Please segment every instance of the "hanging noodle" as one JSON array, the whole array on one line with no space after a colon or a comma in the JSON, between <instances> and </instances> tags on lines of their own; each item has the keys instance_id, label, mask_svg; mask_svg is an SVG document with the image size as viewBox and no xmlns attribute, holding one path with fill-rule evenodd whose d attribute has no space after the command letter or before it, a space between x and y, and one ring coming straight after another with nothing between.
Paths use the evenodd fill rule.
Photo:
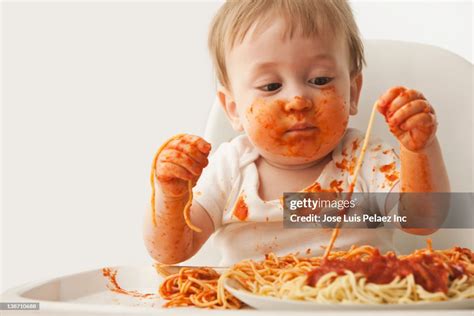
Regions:
<instances>
[{"instance_id":1,"label":"hanging noodle","mask_svg":"<svg viewBox=\"0 0 474 316\"><path fill-rule=\"evenodd\" d=\"M361 146L361 151L357 160L354 171L354 176L349 186L349 191L346 199L350 200L357 181L358 176L367 148L375 117L378 102L375 102L372 109L362 147ZM324 258L327 258L332 249L337 238L339 233L341 222L338 222L335 228L333 229L331 238L329 243L327 247L324 254Z\"/></svg>"},{"instance_id":2,"label":"hanging noodle","mask_svg":"<svg viewBox=\"0 0 474 316\"><path fill-rule=\"evenodd\" d=\"M156 176L155 175L157 162L160 154L165 147L172 141L184 136L184 134L179 134L174 136L168 140L163 144L161 146L156 153L153 159L150 177L151 186L152 190L151 198L151 202L152 218L153 224L156 228L156 217L155 194L156 196L155 187L155 180ZM193 200L192 183L191 181L188 181L188 193L189 195L187 203L185 205L183 212L185 221L188 227L192 230L198 232L203 231L198 227L193 224L190 219L190 209Z\"/></svg>"}]
</instances>

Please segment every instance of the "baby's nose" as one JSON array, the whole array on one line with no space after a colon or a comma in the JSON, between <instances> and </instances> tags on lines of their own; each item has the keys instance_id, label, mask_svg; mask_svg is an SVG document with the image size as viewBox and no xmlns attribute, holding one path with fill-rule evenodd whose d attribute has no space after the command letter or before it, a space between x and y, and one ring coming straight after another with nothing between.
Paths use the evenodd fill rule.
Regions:
<instances>
[{"instance_id":1,"label":"baby's nose","mask_svg":"<svg viewBox=\"0 0 474 316\"><path fill-rule=\"evenodd\" d=\"M289 112L290 111L303 111L311 109L313 107L313 103L310 99L304 98L300 96L295 96L294 98L285 104L285 110Z\"/></svg>"}]
</instances>

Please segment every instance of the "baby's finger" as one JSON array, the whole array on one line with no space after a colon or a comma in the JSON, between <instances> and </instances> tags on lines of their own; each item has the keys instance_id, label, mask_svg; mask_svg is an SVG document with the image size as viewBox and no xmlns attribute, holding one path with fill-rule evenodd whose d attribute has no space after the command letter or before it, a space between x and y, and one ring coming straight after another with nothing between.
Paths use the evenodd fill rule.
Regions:
<instances>
[{"instance_id":1,"label":"baby's finger","mask_svg":"<svg viewBox=\"0 0 474 316\"><path fill-rule=\"evenodd\" d=\"M173 163L182 167L195 176L200 176L203 167L185 153L177 150L172 149L168 149L163 151L160 155L159 160L161 162L166 162Z\"/></svg>"},{"instance_id":2,"label":"baby's finger","mask_svg":"<svg viewBox=\"0 0 474 316\"><path fill-rule=\"evenodd\" d=\"M425 97L419 92L415 90L407 90L402 92L391 102L385 115L389 118L402 107L407 104L407 103L412 101L422 99L420 100L425 100Z\"/></svg>"},{"instance_id":3,"label":"baby's finger","mask_svg":"<svg viewBox=\"0 0 474 316\"><path fill-rule=\"evenodd\" d=\"M393 100L401 93L407 90L406 89L406 88L402 86L399 86L391 88L378 99L377 103L378 103L377 107L379 112L385 116L388 109Z\"/></svg>"},{"instance_id":4,"label":"baby's finger","mask_svg":"<svg viewBox=\"0 0 474 316\"><path fill-rule=\"evenodd\" d=\"M202 153L207 154L209 153L211 149L211 145L203 139L201 137L193 135L184 135L182 139L186 142L190 144L195 145Z\"/></svg>"},{"instance_id":5,"label":"baby's finger","mask_svg":"<svg viewBox=\"0 0 474 316\"><path fill-rule=\"evenodd\" d=\"M389 128L391 133L397 137L400 137L404 132L400 127L395 125L396 126L390 126L390 128Z\"/></svg>"},{"instance_id":6,"label":"baby's finger","mask_svg":"<svg viewBox=\"0 0 474 316\"><path fill-rule=\"evenodd\" d=\"M187 181L193 181L194 176L183 167L171 162L160 162L157 166L156 172L156 176L158 180L163 181L169 181L175 179L179 179Z\"/></svg>"},{"instance_id":7,"label":"baby's finger","mask_svg":"<svg viewBox=\"0 0 474 316\"><path fill-rule=\"evenodd\" d=\"M400 126L401 129L406 131L411 130L418 127L427 127L431 126L436 125L436 119L434 115L430 113L421 112L409 118L403 123Z\"/></svg>"},{"instance_id":8,"label":"baby's finger","mask_svg":"<svg viewBox=\"0 0 474 316\"><path fill-rule=\"evenodd\" d=\"M200 165L203 167L207 166L208 162L207 155L203 153L194 145L182 139L183 140L176 140L171 142L168 146L169 149L174 149L182 152L188 155Z\"/></svg>"},{"instance_id":9,"label":"baby's finger","mask_svg":"<svg viewBox=\"0 0 474 316\"><path fill-rule=\"evenodd\" d=\"M426 100L416 100L407 103L395 112L388 120L390 125L398 125L404 122L405 120L414 115L421 112L430 112L430 107Z\"/></svg>"}]
</instances>

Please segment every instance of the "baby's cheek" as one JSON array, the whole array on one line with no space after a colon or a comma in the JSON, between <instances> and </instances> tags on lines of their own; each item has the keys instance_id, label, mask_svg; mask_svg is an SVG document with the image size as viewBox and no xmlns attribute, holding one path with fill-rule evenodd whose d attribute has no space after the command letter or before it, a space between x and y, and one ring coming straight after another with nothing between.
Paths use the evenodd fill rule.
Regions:
<instances>
[{"instance_id":1,"label":"baby's cheek","mask_svg":"<svg viewBox=\"0 0 474 316\"><path fill-rule=\"evenodd\" d=\"M281 135L286 131L280 122L281 118L279 116L278 105L273 105L259 106L258 101L250 106L246 113L247 123L246 130L254 144L266 150L271 150L276 144L280 142Z\"/></svg>"},{"instance_id":2,"label":"baby's cheek","mask_svg":"<svg viewBox=\"0 0 474 316\"><path fill-rule=\"evenodd\" d=\"M327 145L330 146L334 146L339 142L341 138L344 134L347 128L348 122L348 118L349 114L347 108L342 100L335 100L326 107L320 110L315 118L315 123L318 128L320 133L319 138L320 143L321 141L321 146Z\"/></svg>"}]
</instances>

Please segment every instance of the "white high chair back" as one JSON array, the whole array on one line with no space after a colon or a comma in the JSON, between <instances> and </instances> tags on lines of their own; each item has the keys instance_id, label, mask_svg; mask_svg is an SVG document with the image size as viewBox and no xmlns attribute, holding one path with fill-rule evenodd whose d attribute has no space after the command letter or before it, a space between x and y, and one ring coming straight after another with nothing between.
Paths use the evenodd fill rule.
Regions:
<instances>
[{"instance_id":1,"label":"white high chair back","mask_svg":"<svg viewBox=\"0 0 474 316\"><path fill-rule=\"evenodd\" d=\"M462 57L441 48L423 44L385 40L368 40L364 42L367 66L363 70L364 80L358 114L350 118L350 126L365 131L372 106L379 96L391 87L401 85L421 91L435 108L439 123L437 135L442 148L453 192L474 192L473 150L474 146L473 127L473 65ZM216 99L211 109L204 136L216 149L220 143L228 141L238 134L232 129ZM473 248L473 230L445 230L438 232L432 236L435 248L451 247L454 243ZM398 250L403 253L425 245L426 236L414 236L398 231L395 236L395 243ZM380 137L398 148L396 140L390 133L383 119L378 115L374 124L372 135ZM200 252L206 254L206 263L213 256L211 246L205 245L206 250Z\"/></svg>"}]
</instances>

